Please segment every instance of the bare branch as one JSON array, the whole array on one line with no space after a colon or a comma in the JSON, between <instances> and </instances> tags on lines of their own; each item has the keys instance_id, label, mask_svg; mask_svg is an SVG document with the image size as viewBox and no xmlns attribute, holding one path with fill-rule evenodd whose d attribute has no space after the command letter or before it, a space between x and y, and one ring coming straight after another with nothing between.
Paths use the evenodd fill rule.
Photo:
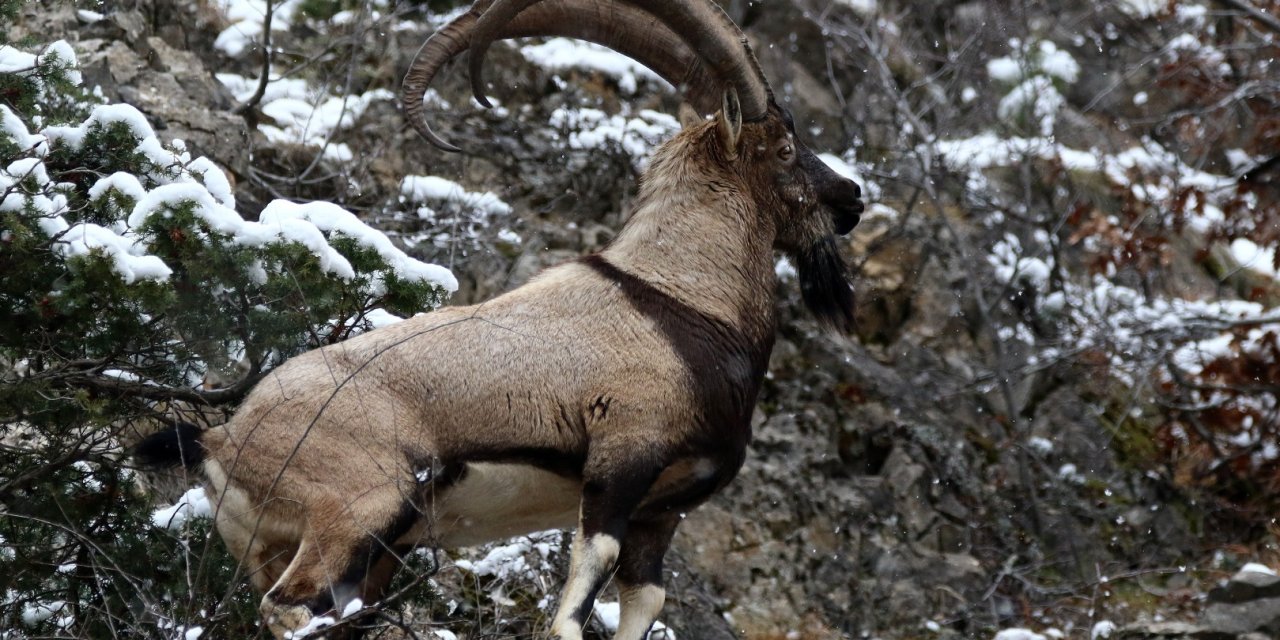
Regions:
<instances>
[{"instance_id":1,"label":"bare branch","mask_svg":"<svg viewBox=\"0 0 1280 640\"><path fill-rule=\"evenodd\" d=\"M1228 7L1244 12L1256 21L1260 23L1276 33L1280 33L1280 19L1266 13L1244 0L1218 0L1219 3Z\"/></svg>"}]
</instances>

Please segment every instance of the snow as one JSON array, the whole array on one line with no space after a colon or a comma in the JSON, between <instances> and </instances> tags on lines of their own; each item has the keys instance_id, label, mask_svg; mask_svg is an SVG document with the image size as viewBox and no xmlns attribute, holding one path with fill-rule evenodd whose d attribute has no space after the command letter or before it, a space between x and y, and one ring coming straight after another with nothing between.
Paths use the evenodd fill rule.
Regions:
<instances>
[{"instance_id":1,"label":"snow","mask_svg":"<svg viewBox=\"0 0 1280 640\"><path fill-rule=\"evenodd\" d=\"M27 627L32 627L51 618L55 615L59 615L58 626L64 628L68 627L72 624L71 609L65 601L59 600L39 601L26 603L23 607L22 620Z\"/></svg>"},{"instance_id":2,"label":"snow","mask_svg":"<svg viewBox=\"0 0 1280 640\"><path fill-rule=\"evenodd\" d=\"M308 637L318 632L323 629L334 625L338 621L331 616L314 616L304 626L298 629L284 632L284 638L287 640L299 639Z\"/></svg>"},{"instance_id":3,"label":"snow","mask_svg":"<svg viewBox=\"0 0 1280 640\"><path fill-rule=\"evenodd\" d=\"M42 133L51 140L77 149L81 147L89 131L96 126L107 127L116 123L124 124L138 143L134 150L142 154L158 167L166 167L171 165L184 163L188 160L183 154L165 149L155 136L153 129L142 113L129 104L108 104L95 106L89 118L78 126L48 126Z\"/></svg>"},{"instance_id":4,"label":"snow","mask_svg":"<svg viewBox=\"0 0 1280 640\"><path fill-rule=\"evenodd\" d=\"M1277 572L1268 566L1254 562L1249 562L1240 568L1236 575L1239 576L1242 574L1251 573L1272 576L1276 576Z\"/></svg>"},{"instance_id":5,"label":"snow","mask_svg":"<svg viewBox=\"0 0 1280 640\"><path fill-rule=\"evenodd\" d=\"M360 611L364 606L363 602L360 598L356 598L347 603L347 604L343 609L340 617L345 618L349 617Z\"/></svg>"},{"instance_id":6,"label":"snow","mask_svg":"<svg viewBox=\"0 0 1280 640\"><path fill-rule=\"evenodd\" d=\"M1202 233L1223 221L1222 210L1211 203L1214 198L1230 195L1235 190L1235 180L1231 177L1216 175L1190 167L1175 155L1151 139L1144 139L1141 144L1111 155L1097 150L1074 149L1057 142L1052 136L1030 137L1001 137L989 131L969 138L933 141L931 147L952 170L970 172L972 184L985 184L978 172L992 168L1011 167L1029 160L1054 161L1069 171L1101 174L1117 186L1129 189L1139 201L1164 208L1182 187L1195 187L1206 193L1211 201L1200 214L1192 209L1185 212L1189 228Z\"/></svg>"},{"instance_id":7,"label":"snow","mask_svg":"<svg viewBox=\"0 0 1280 640\"><path fill-rule=\"evenodd\" d=\"M21 149L34 149L38 155L43 155L48 150L45 136L30 134L24 123L6 106L0 103L0 136L7 136Z\"/></svg>"},{"instance_id":8,"label":"snow","mask_svg":"<svg viewBox=\"0 0 1280 640\"><path fill-rule=\"evenodd\" d=\"M1078 80L1081 68L1074 58L1067 52L1059 49L1054 42L1046 40L1038 42L1038 66L1041 71L1068 84L1073 84Z\"/></svg>"},{"instance_id":9,"label":"snow","mask_svg":"<svg viewBox=\"0 0 1280 640\"><path fill-rule=\"evenodd\" d=\"M1069 85L1077 82L1081 69L1079 63L1069 53L1058 48L1053 41L1044 40L1025 48L1020 40L1012 40L1009 45L1015 50L1013 55L990 60L987 64L988 75L994 80L1011 85L1036 76L1056 79Z\"/></svg>"},{"instance_id":10,"label":"snow","mask_svg":"<svg viewBox=\"0 0 1280 640\"><path fill-rule=\"evenodd\" d=\"M620 622L621 606L619 602L602 602L597 600L594 604L594 616L608 632L613 633L617 631ZM673 631L660 621L655 621L652 627L646 636L646 640L675 640L676 636Z\"/></svg>"},{"instance_id":11,"label":"snow","mask_svg":"<svg viewBox=\"0 0 1280 640\"><path fill-rule=\"evenodd\" d=\"M99 105L94 108L84 127L87 131L88 125L96 123L104 127L114 123L123 123L131 130L134 136L141 139L154 138L154 130L141 112L131 105L120 103L122 104L113 104Z\"/></svg>"},{"instance_id":12,"label":"snow","mask_svg":"<svg viewBox=\"0 0 1280 640\"><path fill-rule=\"evenodd\" d=\"M1213 45L1207 44L1191 33L1183 33L1173 38L1165 45L1164 49L1169 60L1194 63L1215 72L1221 76L1227 76L1233 72L1230 64L1225 53Z\"/></svg>"},{"instance_id":13,"label":"snow","mask_svg":"<svg viewBox=\"0 0 1280 640\"><path fill-rule=\"evenodd\" d=\"M1103 620L1094 624L1090 632L1090 640L1098 640L1111 637L1118 628L1115 623L1108 620Z\"/></svg>"},{"instance_id":14,"label":"snow","mask_svg":"<svg viewBox=\"0 0 1280 640\"><path fill-rule=\"evenodd\" d=\"M628 95L635 93L640 82L657 83L665 87L670 86L657 74L643 65L620 53L596 44L567 38L552 38L542 44L523 46L519 50L527 60L551 71L574 69L597 72L615 79L622 93Z\"/></svg>"},{"instance_id":15,"label":"snow","mask_svg":"<svg viewBox=\"0 0 1280 640\"><path fill-rule=\"evenodd\" d=\"M1261 247L1252 241L1244 238L1235 238L1228 247L1233 257L1241 266L1272 277L1280 277L1275 268L1275 247Z\"/></svg>"},{"instance_id":16,"label":"snow","mask_svg":"<svg viewBox=\"0 0 1280 640\"><path fill-rule=\"evenodd\" d=\"M616 145L629 154L637 165L641 164L653 149L680 130L680 124L674 117L651 110L641 110L634 118L619 114L609 115L599 109L587 108L558 108L551 114L550 123L553 127L567 131L568 139L560 142L571 149L591 149L604 147L608 145Z\"/></svg>"},{"instance_id":17,"label":"snow","mask_svg":"<svg viewBox=\"0 0 1280 640\"><path fill-rule=\"evenodd\" d=\"M551 552L559 546L561 531L546 531L517 538L509 542L488 547L485 555L478 560L459 559L454 563L460 568L481 576L491 576L503 581L517 577L533 578L550 565L530 566L530 559L536 559L545 563Z\"/></svg>"},{"instance_id":18,"label":"snow","mask_svg":"<svg viewBox=\"0 0 1280 640\"><path fill-rule=\"evenodd\" d=\"M396 98L390 91L380 88L361 94L334 96L312 88L304 80L287 78L269 79L263 95L260 110L270 121L259 123L258 128L270 142L286 144L299 144L322 147L326 158L333 161L346 162L354 158L348 145L333 142L332 137L338 132L351 128L373 103L383 101L392 101ZM257 92L259 80L228 73L219 73L214 75L243 103Z\"/></svg>"},{"instance_id":19,"label":"snow","mask_svg":"<svg viewBox=\"0 0 1280 640\"><path fill-rule=\"evenodd\" d=\"M785 256L780 256L775 264L775 275L781 280L792 280L797 277L798 271L791 261Z\"/></svg>"},{"instance_id":20,"label":"snow","mask_svg":"<svg viewBox=\"0 0 1280 640\"><path fill-rule=\"evenodd\" d=\"M836 3L849 7L856 13L864 17L871 17L876 13L878 6L877 0L836 0Z\"/></svg>"},{"instance_id":21,"label":"snow","mask_svg":"<svg viewBox=\"0 0 1280 640\"><path fill-rule=\"evenodd\" d=\"M1029 630L1024 628L1012 628L1000 631L994 636L994 640L1049 640L1046 636Z\"/></svg>"},{"instance_id":22,"label":"snow","mask_svg":"<svg viewBox=\"0 0 1280 640\"><path fill-rule=\"evenodd\" d=\"M165 280L172 274L172 270L158 257L153 255L145 255L145 248L132 239L96 224L87 222L77 224L67 229L56 242L55 247L64 257L78 256L103 255L111 260L113 270L120 274L126 284L131 284L139 280Z\"/></svg>"},{"instance_id":23,"label":"snow","mask_svg":"<svg viewBox=\"0 0 1280 640\"><path fill-rule=\"evenodd\" d=\"M817 155L826 165L839 175L859 183L860 184L865 184L865 180L860 175L857 169L840 157L830 153L822 153Z\"/></svg>"},{"instance_id":24,"label":"snow","mask_svg":"<svg viewBox=\"0 0 1280 640\"><path fill-rule=\"evenodd\" d=\"M1060 466L1057 473L1060 478L1069 482L1076 484L1083 484L1086 480L1085 476L1079 472L1077 465L1069 463L1067 463Z\"/></svg>"},{"instance_id":25,"label":"snow","mask_svg":"<svg viewBox=\"0 0 1280 640\"><path fill-rule=\"evenodd\" d=\"M1117 6L1123 11L1133 16L1140 18L1147 18L1153 16L1163 10L1168 4L1167 0L1117 0Z\"/></svg>"},{"instance_id":26,"label":"snow","mask_svg":"<svg viewBox=\"0 0 1280 640\"><path fill-rule=\"evenodd\" d=\"M38 59L35 54L28 53L7 45L0 45L0 73L17 73L31 71L36 67Z\"/></svg>"},{"instance_id":27,"label":"snow","mask_svg":"<svg viewBox=\"0 0 1280 640\"><path fill-rule=\"evenodd\" d=\"M404 319L383 309L374 309L365 314L364 320L369 323L370 328L378 328L392 325L403 321Z\"/></svg>"},{"instance_id":28,"label":"snow","mask_svg":"<svg viewBox=\"0 0 1280 640\"><path fill-rule=\"evenodd\" d=\"M208 518L213 516L213 508L203 487L194 487L188 491L176 501L174 505L158 509L152 513L151 520L154 527L178 530L187 522L194 518Z\"/></svg>"},{"instance_id":29,"label":"snow","mask_svg":"<svg viewBox=\"0 0 1280 640\"><path fill-rule=\"evenodd\" d=\"M20 181L30 178L34 178L38 184L48 184L50 180L46 169L41 159L37 158L21 158L12 162L5 168L4 173L8 176L16 179Z\"/></svg>"},{"instance_id":30,"label":"snow","mask_svg":"<svg viewBox=\"0 0 1280 640\"><path fill-rule=\"evenodd\" d=\"M993 79L1003 82L1010 83L1015 83L1023 77L1023 71L1022 64L1011 57L1002 57L988 61L987 66L988 75Z\"/></svg>"},{"instance_id":31,"label":"snow","mask_svg":"<svg viewBox=\"0 0 1280 640\"><path fill-rule=\"evenodd\" d=\"M234 58L240 56L261 38L263 30L268 0L216 0L212 6L221 11L230 24L215 38L214 47ZM285 0L275 3L271 25L272 31L287 31L292 22L293 15L303 0Z\"/></svg>"},{"instance_id":32,"label":"snow","mask_svg":"<svg viewBox=\"0 0 1280 640\"><path fill-rule=\"evenodd\" d=\"M324 202L294 203L283 200L275 200L266 206L259 217L263 226L278 225L280 232L290 239L295 239L291 234L297 234L296 239L306 244L310 237L304 228L293 222L306 221L319 230L344 235L376 251L401 278L434 284L453 294L457 289L459 283L448 269L419 261L410 257L394 245L386 235L362 222L353 214L332 203ZM337 266L347 261L334 251L335 256L327 253L321 258Z\"/></svg>"},{"instance_id":33,"label":"snow","mask_svg":"<svg viewBox=\"0 0 1280 640\"><path fill-rule=\"evenodd\" d=\"M1028 446L1033 450L1042 455L1046 455L1051 454L1054 450L1054 443L1050 440L1046 438L1038 436L1033 436L1027 440Z\"/></svg>"},{"instance_id":34,"label":"snow","mask_svg":"<svg viewBox=\"0 0 1280 640\"><path fill-rule=\"evenodd\" d=\"M167 216L170 209L191 205L193 214L202 219L212 230L234 236L246 222L234 211L216 202L204 186L194 183L176 183L158 186L137 202L126 223L132 228L138 228L144 225L149 217L158 213Z\"/></svg>"},{"instance_id":35,"label":"snow","mask_svg":"<svg viewBox=\"0 0 1280 640\"><path fill-rule=\"evenodd\" d=\"M201 182L208 192L222 205L231 209L235 209L235 200L233 191L225 173L206 157L202 156L188 163L186 168L193 175L199 176Z\"/></svg>"},{"instance_id":36,"label":"snow","mask_svg":"<svg viewBox=\"0 0 1280 640\"><path fill-rule=\"evenodd\" d=\"M1052 270L1049 264L1043 259L1024 256L1020 241L1009 233L993 246L991 253L988 257L988 261L994 268L996 278L999 282L1010 283L1018 282L1029 285L1039 291L1046 291Z\"/></svg>"},{"instance_id":37,"label":"snow","mask_svg":"<svg viewBox=\"0 0 1280 640\"><path fill-rule=\"evenodd\" d=\"M48 127L44 132L65 144L80 145L91 126L123 123L139 141L136 148L164 170L145 177L150 181L163 183L148 191L139 177L120 172L99 179L89 190L90 199L99 199L113 190L135 201L125 220L113 229L85 222L71 227L61 216L66 210L65 195L9 193L0 204L0 210L20 210L28 205L46 214L36 220L45 234L56 239L56 248L63 256L104 255L127 283L168 278L172 271L160 258L146 254L143 240L137 233L155 216L166 218L179 208L188 208L209 231L227 236L234 242L249 247L282 241L300 243L317 256L322 269L348 280L357 276L349 261L331 245L326 234L342 234L376 251L400 279L437 285L452 293L458 282L447 269L410 258L384 235L336 205L323 202L295 203L279 200L268 204L257 222L246 221L236 212L234 192L224 172L205 156L191 160L182 141L175 141L172 149L163 148L143 114L127 104L95 106L89 118L78 126ZM50 180L39 157L18 159L0 173L0 189L28 176L45 185ZM468 194L462 190L461 195L488 211L509 212L509 207L491 194ZM32 142L43 138L29 135L15 118L5 117L5 132ZM373 323L390 323L395 317L388 314L372 317ZM260 263L254 272L263 283L266 275Z\"/></svg>"},{"instance_id":38,"label":"snow","mask_svg":"<svg viewBox=\"0 0 1280 640\"><path fill-rule=\"evenodd\" d=\"M1059 93L1051 80L1044 76L1035 76L1022 82L1000 101L997 112L999 117L1007 122L1016 123L1024 119L1028 119L1035 124L1035 130L1042 136L1052 135L1056 121L1056 116L1065 103L1065 98Z\"/></svg>"},{"instance_id":39,"label":"snow","mask_svg":"<svg viewBox=\"0 0 1280 640\"><path fill-rule=\"evenodd\" d=\"M59 40L48 45L40 56L47 56L51 55L56 56L58 62L58 66L65 69L66 76L69 81L76 85L82 84L82 76L77 68L78 64L76 55L71 45L64 40Z\"/></svg>"},{"instance_id":40,"label":"snow","mask_svg":"<svg viewBox=\"0 0 1280 640\"><path fill-rule=\"evenodd\" d=\"M141 200L146 196L147 192L135 175L124 172L116 172L106 177L99 179L90 189L88 193L90 199L95 200L101 197L110 190L114 190L122 195L133 199L135 203Z\"/></svg>"},{"instance_id":41,"label":"snow","mask_svg":"<svg viewBox=\"0 0 1280 640\"><path fill-rule=\"evenodd\" d=\"M456 203L464 207L477 210L489 216L505 216L512 212L511 207L491 192L469 192L460 184L440 177L409 175L402 179L400 193L411 202L426 203L434 202L443 203Z\"/></svg>"}]
</instances>

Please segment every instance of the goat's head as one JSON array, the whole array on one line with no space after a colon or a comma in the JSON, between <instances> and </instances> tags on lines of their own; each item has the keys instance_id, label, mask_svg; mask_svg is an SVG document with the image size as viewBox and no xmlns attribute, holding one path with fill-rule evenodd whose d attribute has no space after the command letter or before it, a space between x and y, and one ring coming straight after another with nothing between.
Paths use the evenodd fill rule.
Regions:
<instances>
[{"instance_id":1,"label":"goat's head","mask_svg":"<svg viewBox=\"0 0 1280 640\"><path fill-rule=\"evenodd\" d=\"M488 106L483 90L483 57L492 41L523 36L556 35L597 42L636 59L682 90L686 101L697 115L716 114L708 123L698 123L683 135L696 136L712 147L707 154L726 171L741 177L760 211L772 216L776 248L788 253L798 269L805 304L823 321L845 330L852 325L853 296L834 237L852 231L863 209L859 185L833 171L798 139L790 112L778 105L744 35L712 0L478 0L470 10L434 34L423 46L404 80L402 99L410 124L433 145L448 151L459 150L433 133L422 120L423 93L445 63L469 49L472 85L477 101Z\"/></svg>"}]
</instances>

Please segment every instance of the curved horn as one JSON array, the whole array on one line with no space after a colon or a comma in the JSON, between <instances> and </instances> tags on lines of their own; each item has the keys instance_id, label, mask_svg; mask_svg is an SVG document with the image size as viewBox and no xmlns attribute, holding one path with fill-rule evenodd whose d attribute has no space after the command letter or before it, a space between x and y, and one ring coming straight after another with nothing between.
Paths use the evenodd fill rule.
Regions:
<instances>
[{"instance_id":1,"label":"curved horn","mask_svg":"<svg viewBox=\"0 0 1280 640\"><path fill-rule=\"evenodd\" d=\"M422 97L441 68L471 46L473 65L483 58L483 46L478 56L472 44L488 46L489 41L528 36L561 36L594 42L639 61L685 93L685 98L701 114L710 114L719 109L724 90L734 85L730 78L716 73L716 65L706 63L681 35L671 29L657 17L636 6L597 0L537 0L531 7L528 0L509 3L480 0L469 10L431 35L419 50L402 83L401 99L406 117L414 129L433 145L446 151L461 151L434 133L422 117ZM768 107L768 85L743 40L739 40L740 47L750 66L738 70L754 72L755 82L739 88L744 118L759 118ZM506 23L490 22L499 30L482 40L476 37L481 21L506 5L518 5L520 12ZM737 35L741 33L728 17L714 5L710 6ZM477 100L488 105L481 92L477 91ZM472 73L472 86L476 86L477 73Z\"/></svg>"},{"instance_id":2,"label":"curved horn","mask_svg":"<svg viewBox=\"0 0 1280 640\"><path fill-rule=\"evenodd\" d=\"M562 36L598 43L640 61L676 87L687 89L686 98L701 114L713 113L718 108L726 82L716 77L681 38L656 18L633 6L596 0L544 0L502 26L493 39L503 39L541 35ZM432 132L422 117L424 92L444 65L467 49L473 40L478 20L491 3L483 0L473 5L472 9L440 29L423 44L403 81L401 98L406 116L413 128L435 146L447 151L460 150Z\"/></svg>"},{"instance_id":3,"label":"curved horn","mask_svg":"<svg viewBox=\"0 0 1280 640\"><path fill-rule=\"evenodd\" d=\"M458 153L461 149L443 140L432 131L423 118L423 101L426 90L440 69L455 56L468 48L469 35L477 19L488 3L482 0L472 6L470 10L439 29L427 39L416 54L402 82L401 99L406 118L414 129L434 146L446 151Z\"/></svg>"},{"instance_id":4,"label":"curved horn","mask_svg":"<svg viewBox=\"0 0 1280 640\"><path fill-rule=\"evenodd\" d=\"M631 4L638 5L643 2L647 11L655 15L683 38L714 71L716 76L722 78L738 92L744 120L752 121L765 117L772 99L772 92L745 35L719 5L709 0L625 0ZM718 92L713 99L718 103L723 97Z\"/></svg>"},{"instance_id":5,"label":"curved horn","mask_svg":"<svg viewBox=\"0 0 1280 640\"><path fill-rule=\"evenodd\" d=\"M726 84L736 88L741 97L744 117L749 121L765 116L772 92L742 32L719 6L707 0L621 0L622 4L607 1L599 2L598 6L626 7L651 14L689 46ZM483 59L492 41L499 39L503 26L516 19L523 19L525 11L547 0L494 0L489 8L481 14L471 35L470 73L473 91L478 101L489 107L483 92ZM704 113L714 112L714 108L703 111L702 106L719 105L723 91L719 81L714 92L704 84L684 84L690 91L689 99ZM652 49L630 55L653 69L649 59ZM624 34L631 25L625 22L618 22L622 27L613 30L615 36ZM618 50L613 40L599 43ZM667 80L680 88L681 82L664 75Z\"/></svg>"}]
</instances>

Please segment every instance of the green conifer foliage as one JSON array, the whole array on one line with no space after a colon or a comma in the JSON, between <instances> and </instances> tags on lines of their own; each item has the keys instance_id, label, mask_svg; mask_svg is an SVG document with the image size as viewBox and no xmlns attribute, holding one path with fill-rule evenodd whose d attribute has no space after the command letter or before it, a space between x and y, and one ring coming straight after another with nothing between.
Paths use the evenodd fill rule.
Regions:
<instances>
[{"instance_id":1,"label":"green conifer foliage","mask_svg":"<svg viewBox=\"0 0 1280 640\"><path fill-rule=\"evenodd\" d=\"M228 180L210 160L191 155L180 142L161 142L140 112L127 105L99 105L81 89L71 47L59 42L31 53L0 44L0 54L16 72L0 73L0 438L0 629L19 629L31 637L195 637L194 627L216 631L204 637L249 637L257 632L256 601L205 519L157 512L123 451L128 442L177 419L206 424L222 421L259 377L292 355L434 307L457 285L447 270L412 260L351 214L330 203L271 203L256 223L240 218ZM0 0L0 16L17 5Z\"/></svg>"}]
</instances>

